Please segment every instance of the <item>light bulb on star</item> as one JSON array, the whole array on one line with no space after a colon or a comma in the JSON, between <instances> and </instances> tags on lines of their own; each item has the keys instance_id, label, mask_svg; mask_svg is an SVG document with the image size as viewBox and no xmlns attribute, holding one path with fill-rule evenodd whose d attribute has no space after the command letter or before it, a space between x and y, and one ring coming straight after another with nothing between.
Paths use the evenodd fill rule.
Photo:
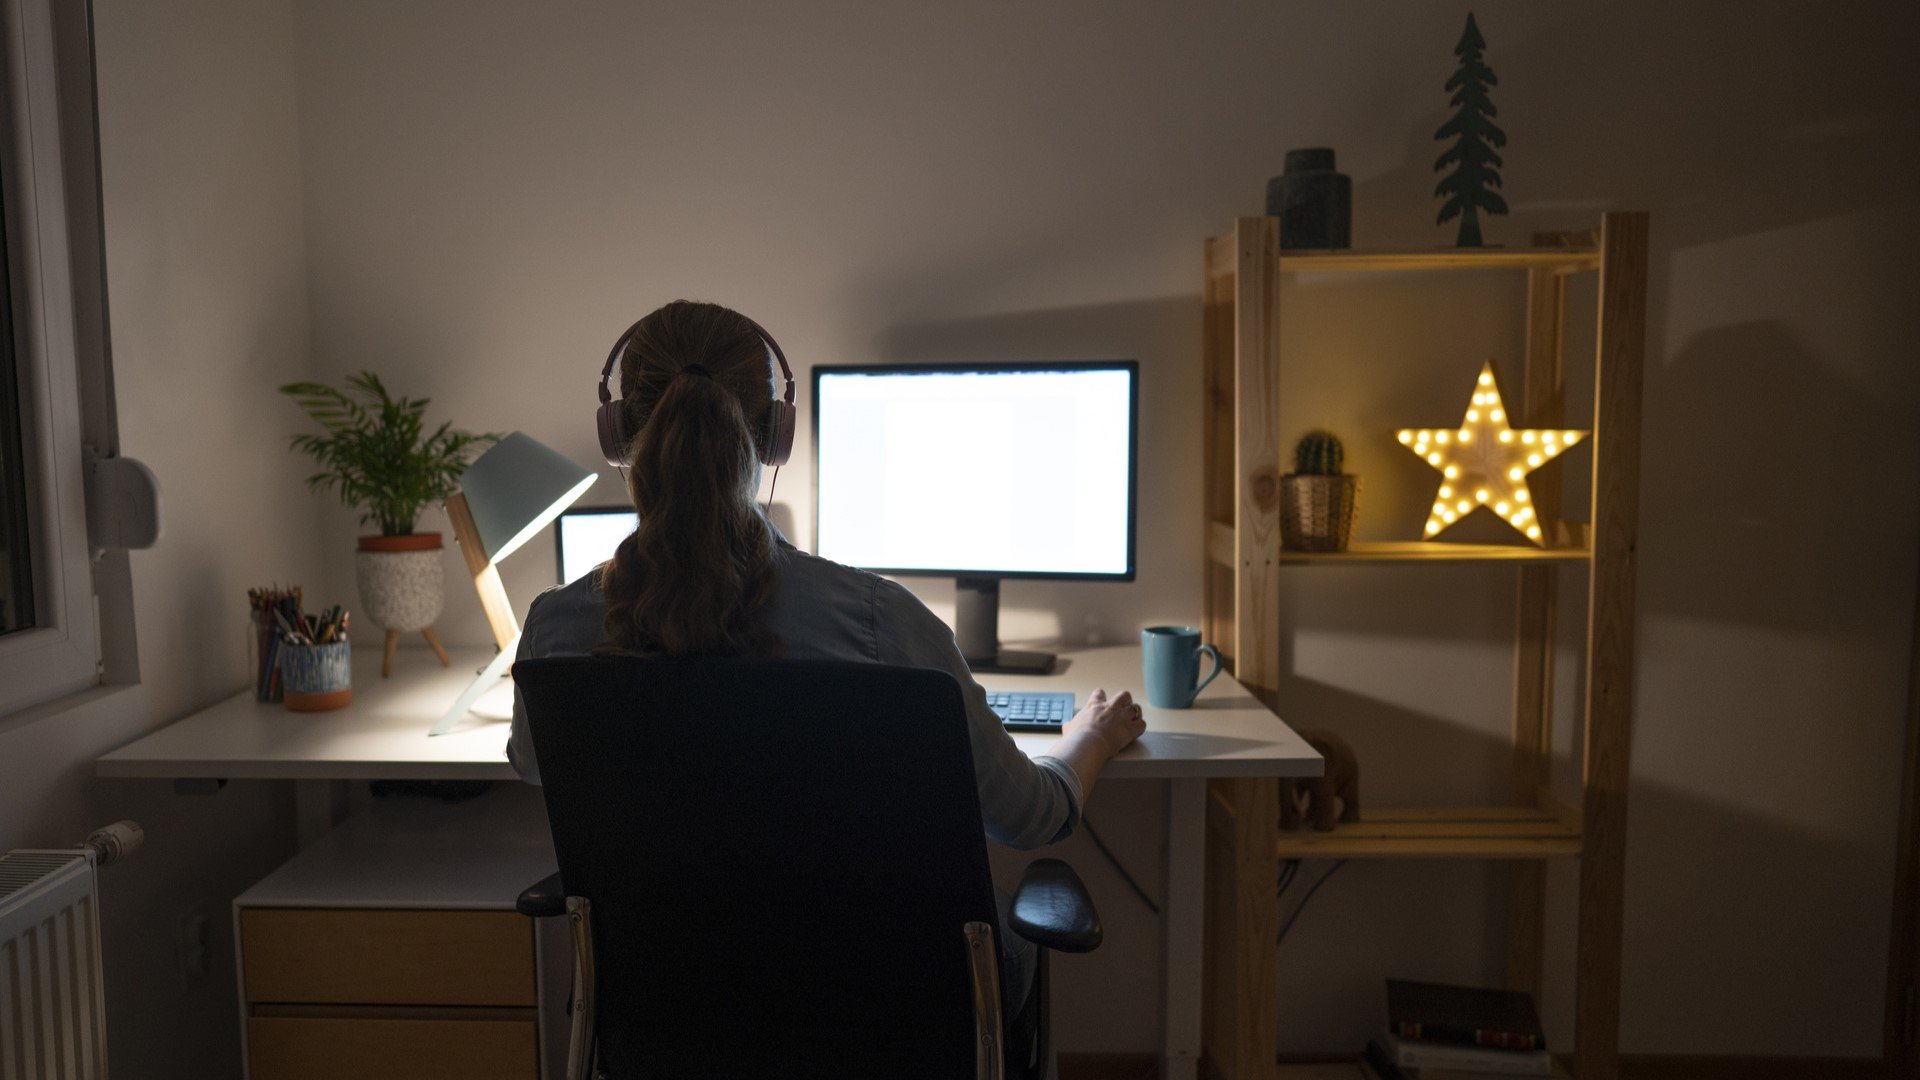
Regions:
<instances>
[{"instance_id":1,"label":"light bulb on star","mask_svg":"<svg viewBox=\"0 0 1920 1080\"><path fill-rule=\"evenodd\" d=\"M1451 429L1402 429L1396 432L1397 441L1441 473L1444 478L1423 531L1429 541L1482 506L1498 516L1534 543L1544 547L1542 528L1532 509L1526 476L1585 438L1587 431L1511 428L1491 360L1479 373L1470 404L1460 425Z\"/></svg>"}]
</instances>

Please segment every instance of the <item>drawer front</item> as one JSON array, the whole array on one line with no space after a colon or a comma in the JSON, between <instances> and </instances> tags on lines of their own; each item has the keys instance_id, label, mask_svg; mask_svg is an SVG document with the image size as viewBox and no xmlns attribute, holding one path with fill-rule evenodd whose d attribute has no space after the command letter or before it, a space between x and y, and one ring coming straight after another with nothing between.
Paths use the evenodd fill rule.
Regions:
<instances>
[{"instance_id":1,"label":"drawer front","mask_svg":"<svg viewBox=\"0 0 1920 1080\"><path fill-rule=\"evenodd\" d=\"M246 908L240 918L245 988L247 1002L534 1007L536 1000L532 920L510 911Z\"/></svg>"},{"instance_id":2,"label":"drawer front","mask_svg":"<svg viewBox=\"0 0 1920 1080\"><path fill-rule=\"evenodd\" d=\"M351 1019L253 1017L247 1021L251 1080L539 1080L535 1021Z\"/></svg>"}]
</instances>

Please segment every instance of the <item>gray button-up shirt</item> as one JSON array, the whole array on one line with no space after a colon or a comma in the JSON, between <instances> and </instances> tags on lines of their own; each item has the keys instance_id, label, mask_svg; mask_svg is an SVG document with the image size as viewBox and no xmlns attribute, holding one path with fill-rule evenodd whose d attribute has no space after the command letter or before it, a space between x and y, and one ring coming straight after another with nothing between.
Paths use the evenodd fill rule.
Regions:
<instances>
[{"instance_id":1,"label":"gray button-up shirt","mask_svg":"<svg viewBox=\"0 0 1920 1080\"><path fill-rule=\"evenodd\" d=\"M1064 762L1049 756L1029 758L1008 735L961 656L951 631L908 590L887 579L798 551L781 538L776 556L777 587L762 617L784 644L784 656L795 659L859 660L948 671L960 684L966 704L974 769L986 835L1003 844L1026 850L1063 839L1077 826L1084 797L1076 774ZM585 654L603 640L604 602L595 573L543 593L530 606L516 658ZM509 758L524 779L538 784L538 770L524 708L516 690Z\"/></svg>"}]
</instances>

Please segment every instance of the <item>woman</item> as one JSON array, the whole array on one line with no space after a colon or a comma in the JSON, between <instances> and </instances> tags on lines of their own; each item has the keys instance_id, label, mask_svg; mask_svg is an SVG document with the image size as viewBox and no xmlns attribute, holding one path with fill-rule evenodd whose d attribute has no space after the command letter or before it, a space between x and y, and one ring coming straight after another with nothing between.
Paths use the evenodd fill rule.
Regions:
<instances>
[{"instance_id":1,"label":"woman","mask_svg":"<svg viewBox=\"0 0 1920 1080\"><path fill-rule=\"evenodd\" d=\"M528 610L518 658L601 652L653 655L711 654L864 661L947 670L962 685L984 829L993 840L1024 850L1059 841L1071 832L1104 764L1145 730L1141 711L1128 694L1094 693L1047 755L1031 759L1014 744L971 675L949 629L908 591L892 581L797 551L771 526L755 501L763 462L781 461L771 342L752 320L718 305L677 300L647 315L616 347L618 396L605 415L640 523L600 572L542 594ZM524 710L516 700L509 756L524 778L539 782ZM1031 982L1030 951L1003 929L1002 940L1011 952L1010 995L1016 1013Z\"/></svg>"}]
</instances>

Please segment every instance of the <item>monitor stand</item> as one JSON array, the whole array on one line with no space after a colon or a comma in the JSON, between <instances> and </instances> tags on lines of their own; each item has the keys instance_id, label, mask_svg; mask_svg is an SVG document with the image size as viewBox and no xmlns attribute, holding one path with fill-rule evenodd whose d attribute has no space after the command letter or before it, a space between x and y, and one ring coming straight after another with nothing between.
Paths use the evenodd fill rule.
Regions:
<instances>
[{"instance_id":1,"label":"monitor stand","mask_svg":"<svg viewBox=\"0 0 1920 1080\"><path fill-rule=\"evenodd\" d=\"M967 663L973 672L1043 675L1053 672L1056 658L1052 653L1000 649L997 626L1000 594L1000 580L996 578L960 577L956 583L956 640Z\"/></svg>"}]
</instances>

